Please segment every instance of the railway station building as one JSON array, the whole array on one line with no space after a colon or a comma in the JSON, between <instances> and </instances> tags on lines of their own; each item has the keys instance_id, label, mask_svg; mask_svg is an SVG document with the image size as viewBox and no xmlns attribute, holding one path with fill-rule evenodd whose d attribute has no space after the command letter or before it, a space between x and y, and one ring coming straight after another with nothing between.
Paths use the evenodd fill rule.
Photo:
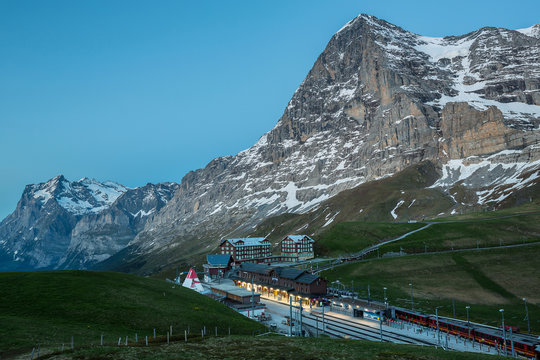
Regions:
<instances>
[{"instance_id":1,"label":"railway station building","mask_svg":"<svg viewBox=\"0 0 540 360\"><path fill-rule=\"evenodd\" d=\"M275 267L263 264L255 264L243 263L238 270L238 274L235 278L236 285L251 290L251 285L259 293L275 299L279 301L287 301L291 296L294 302L301 302L305 305L309 305L319 300L319 298L326 295L327 289L327 281L323 278L317 275L313 275L306 271L293 268L283 267Z\"/></svg>"}]
</instances>

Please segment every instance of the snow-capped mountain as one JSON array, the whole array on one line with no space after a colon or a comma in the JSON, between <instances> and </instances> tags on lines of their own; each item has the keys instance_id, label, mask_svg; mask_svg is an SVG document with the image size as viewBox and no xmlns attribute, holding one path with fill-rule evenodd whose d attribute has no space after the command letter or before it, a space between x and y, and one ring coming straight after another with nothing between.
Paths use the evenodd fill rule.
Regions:
<instances>
[{"instance_id":1,"label":"snow-capped mountain","mask_svg":"<svg viewBox=\"0 0 540 360\"><path fill-rule=\"evenodd\" d=\"M26 187L15 211L0 223L0 269L8 270L46 268L85 268L96 262L104 260L124 247L143 227L149 216L163 207L172 196L178 185L170 183L152 185L131 189L113 182L101 182L86 178L72 182L60 175L44 183L30 185Z\"/></svg>"},{"instance_id":2,"label":"snow-capped mountain","mask_svg":"<svg viewBox=\"0 0 540 360\"><path fill-rule=\"evenodd\" d=\"M487 27L465 35L436 38L421 36L369 15L359 15L335 34L291 99L278 123L252 147L234 156L216 158L203 169L188 173L182 180L179 191L159 213L149 221L127 249L133 254L156 254L183 248L197 240L212 248L221 237L249 231L264 218L286 212L305 213L340 192L371 180L386 177L427 159L436 164L442 175L435 186L448 193L450 186L458 182L476 194L476 203L497 205L512 189L533 185L538 175L540 154L537 145L540 121L540 24L527 29L513 30ZM457 202L456 207L465 205Z\"/></svg>"},{"instance_id":3,"label":"snow-capped mountain","mask_svg":"<svg viewBox=\"0 0 540 360\"><path fill-rule=\"evenodd\" d=\"M107 258L100 268L115 268L127 263L124 268L144 273L155 271L194 254L212 251L222 237L249 233L264 219L287 212L323 214L325 227L340 216L337 203L328 214L316 208L345 190L401 172L421 163L433 170L428 190L443 196L447 212L466 211L468 207L496 207L512 198L511 194L537 184L540 173L540 48L540 24L526 29L512 30L488 27L464 35L435 38L418 35L369 15L360 15L349 22L333 36L289 102L275 127L261 137L256 144L234 156L216 158L204 168L188 173L167 200L152 208L137 205L129 208L122 201L132 190L117 185L103 184L88 197L72 183L69 190L45 190L56 186L28 187L15 212L0 224L0 245L10 259L23 259L39 266L77 267ZM385 218L398 221L406 204L408 213L422 215L420 198L409 198L405 188L390 206ZM34 231L42 235L36 246ZM118 246L109 246L111 238L118 242ZM132 228L138 217L145 219ZM105 222L110 228L102 234Z\"/></svg>"}]
</instances>

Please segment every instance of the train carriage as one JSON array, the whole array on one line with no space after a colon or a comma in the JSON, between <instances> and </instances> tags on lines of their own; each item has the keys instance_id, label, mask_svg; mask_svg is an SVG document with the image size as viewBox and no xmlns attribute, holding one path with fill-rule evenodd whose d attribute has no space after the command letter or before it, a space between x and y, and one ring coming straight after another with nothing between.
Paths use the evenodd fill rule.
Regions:
<instances>
[{"instance_id":1,"label":"train carriage","mask_svg":"<svg viewBox=\"0 0 540 360\"><path fill-rule=\"evenodd\" d=\"M439 317L439 331L451 333L450 334L472 339L477 342L497 347L502 351L504 348L504 337L502 327L501 329L475 324L471 326L464 321L443 317ZM517 333L514 331L519 329L517 327L505 326L506 332L506 348L510 354L512 346L512 340L515 353L519 355L540 360L540 349L539 340L533 335ZM401 308L395 308L395 316L399 319L436 329L437 325L437 320L435 316L416 312ZM512 335L510 338L510 330L512 330Z\"/></svg>"},{"instance_id":2,"label":"train carriage","mask_svg":"<svg viewBox=\"0 0 540 360\"><path fill-rule=\"evenodd\" d=\"M466 323L461 322L439 317L439 330L444 332L448 332L450 334L459 336L464 338L468 338L473 339L473 334L472 329L469 328ZM437 324L437 320L435 316L430 316L428 321L430 328L436 329Z\"/></svg>"},{"instance_id":3,"label":"train carriage","mask_svg":"<svg viewBox=\"0 0 540 360\"><path fill-rule=\"evenodd\" d=\"M506 332L506 343L507 351L511 353L512 341L513 343L514 351L520 355L535 358L535 348L538 344L538 340L533 336L526 334L512 333L510 337L510 332ZM502 351L504 348L504 337L502 329L497 329L485 327L474 327L474 333L475 341L499 347Z\"/></svg>"},{"instance_id":4,"label":"train carriage","mask_svg":"<svg viewBox=\"0 0 540 360\"><path fill-rule=\"evenodd\" d=\"M428 324L429 315L414 312L403 309L396 308L395 311L395 316L400 319L403 320L418 324L423 326L427 326Z\"/></svg>"}]
</instances>

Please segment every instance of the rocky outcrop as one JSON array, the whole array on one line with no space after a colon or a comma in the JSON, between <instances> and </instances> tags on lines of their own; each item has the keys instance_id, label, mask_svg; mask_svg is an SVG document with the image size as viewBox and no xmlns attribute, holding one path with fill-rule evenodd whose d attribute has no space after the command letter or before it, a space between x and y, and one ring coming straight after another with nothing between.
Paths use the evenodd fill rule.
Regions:
<instances>
[{"instance_id":1,"label":"rocky outcrop","mask_svg":"<svg viewBox=\"0 0 540 360\"><path fill-rule=\"evenodd\" d=\"M507 149L523 149L530 145L535 144L538 139L538 133L530 131L521 131L505 126L502 112L493 105L485 110L478 110L466 103L449 103L443 108L440 124L439 159L459 159L474 156L491 155Z\"/></svg>"}]
</instances>

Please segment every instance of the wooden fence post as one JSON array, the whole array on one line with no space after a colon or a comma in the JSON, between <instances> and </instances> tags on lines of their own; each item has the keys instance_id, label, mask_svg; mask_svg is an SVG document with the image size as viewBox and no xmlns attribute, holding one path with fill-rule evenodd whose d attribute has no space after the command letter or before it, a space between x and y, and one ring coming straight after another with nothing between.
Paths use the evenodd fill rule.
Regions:
<instances>
[{"instance_id":1,"label":"wooden fence post","mask_svg":"<svg viewBox=\"0 0 540 360\"><path fill-rule=\"evenodd\" d=\"M148 347L148 336L145 336L146 347L147 345Z\"/></svg>"},{"instance_id":2,"label":"wooden fence post","mask_svg":"<svg viewBox=\"0 0 540 360\"><path fill-rule=\"evenodd\" d=\"M138 343L138 335L136 332L135 337L135 342Z\"/></svg>"},{"instance_id":3,"label":"wooden fence post","mask_svg":"<svg viewBox=\"0 0 540 360\"><path fill-rule=\"evenodd\" d=\"M215 328L215 336L217 337L218 336L217 325Z\"/></svg>"},{"instance_id":4,"label":"wooden fence post","mask_svg":"<svg viewBox=\"0 0 540 360\"><path fill-rule=\"evenodd\" d=\"M125 341L125 346L129 345L128 344L128 336L126 336Z\"/></svg>"},{"instance_id":5,"label":"wooden fence post","mask_svg":"<svg viewBox=\"0 0 540 360\"><path fill-rule=\"evenodd\" d=\"M169 330L171 338L173 335L173 329L171 324L170 326L170 330Z\"/></svg>"},{"instance_id":6,"label":"wooden fence post","mask_svg":"<svg viewBox=\"0 0 540 360\"><path fill-rule=\"evenodd\" d=\"M100 343L102 347L103 345L103 334L101 334L101 338Z\"/></svg>"},{"instance_id":7,"label":"wooden fence post","mask_svg":"<svg viewBox=\"0 0 540 360\"><path fill-rule=\"evenodd\" d=\"M167 332L167 344L169 344L169 334L171 333Z\"/></svg>"},{"instance_id":8,"label":"wooden fence post","mask_svg":"<svg viewBox=\"0 0 540 360\"><path fill-rule=\"evenodd\" d=\"M185 342L187 342L187 330L185 330Z\"/></svg>"},{"instance_id":9,"label":"wooden fence post","mask_svg":"<svg viewBox=\"0 0 540 360\"><path fill-rule=\"evenodd\" d=\"M120 346L121 342L121 337L119 337L118 342L118 346Z\"/></svg>"},{"instance_id":10,"label":"wooden fence post","mask_svg":"<svg viewBox=\"0 0 540 360\"><path fill-rule=\"evenodd\" d=\"M155 340L156 338L156 330L154 327L153 332L153 336Z\"/></svg>"}]
</instances>

